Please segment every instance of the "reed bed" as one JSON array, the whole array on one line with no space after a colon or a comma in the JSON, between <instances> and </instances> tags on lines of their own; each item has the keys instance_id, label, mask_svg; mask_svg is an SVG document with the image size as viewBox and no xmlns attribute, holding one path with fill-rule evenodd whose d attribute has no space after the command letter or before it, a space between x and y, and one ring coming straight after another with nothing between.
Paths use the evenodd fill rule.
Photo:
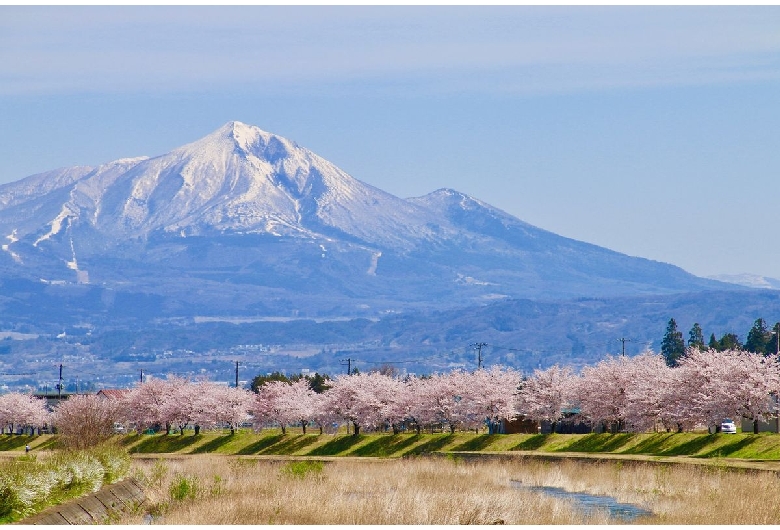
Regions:
<instances>
[{"instance_id":1,"label":"reed bed","mask_svg":"<svg viewBox=\"0 0 780 530\"><path fill-rule=\"evenodd\" d=\"M635 504L652 511L656 515L637 519L635 523L668 524L780 524L780 502L774 492L780 483L773 473L734 471L724 469L614 462L596 463L526 459L501 462L493 460L460 461L449 458L422 458L378 461L340 460L325 463L312 461L274 462L213 455L198 455L180 459L135 462L135 475L147 484L148 501L136 512L116 521L122 524L138 524L151 521L157 524L331 524L348 525L389 524L415 525L488 524L625 524L601 512L585 515L571 502L511 486L514 480L530 486L549 486L615 497L618 501Z\"/></svg>"}]
</instances>

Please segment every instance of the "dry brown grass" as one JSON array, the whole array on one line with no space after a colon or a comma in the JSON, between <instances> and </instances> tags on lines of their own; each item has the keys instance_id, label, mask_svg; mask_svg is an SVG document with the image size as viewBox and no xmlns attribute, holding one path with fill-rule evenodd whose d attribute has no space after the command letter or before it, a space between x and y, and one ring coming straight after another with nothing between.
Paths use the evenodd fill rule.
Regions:
<instances>
[{"instance_id":1,"label":"dry brown grass","mask_svg":"<svg viewBox=\"0 0 780 530\"><path fill-rule=\"evenodd\" d=\"M512 487L509 480L519 480L528 485L543 485L616 497L619 501L637 504L652 511L657 516L636 522L666 524L776 524L780 522L780 502L775 492L779 482L774 474L649 464L561 462L547 462L529 459L506 462L459 462L448 459L424 459L373 461L340 460L323 464L290 464L212 455L201 455L161 463L136 462L137 472L147 479L149 500L141 511L118 522L139 525L148 512L160 516L155 522L170 524L431 524L602 524L611 522L604 513L587 517L566 501Z\"/></svg>"}]
</instances>

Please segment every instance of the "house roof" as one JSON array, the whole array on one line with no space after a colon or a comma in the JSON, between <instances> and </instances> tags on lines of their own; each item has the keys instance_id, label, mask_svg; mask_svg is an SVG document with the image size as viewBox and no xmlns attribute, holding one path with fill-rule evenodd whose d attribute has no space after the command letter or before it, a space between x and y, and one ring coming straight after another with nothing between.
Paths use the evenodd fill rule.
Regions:
<instances>
[{"instance_id":1,"label":"house roof","mask_svg":"<svg viewBox=\"0 0 780 530\"><path fill-rule=\"evenodd\" d=\"M103 389L98 391L97 395L105 397L109 399L122 399L127 393L129 389Z\"/></svg>"}]
</instances>

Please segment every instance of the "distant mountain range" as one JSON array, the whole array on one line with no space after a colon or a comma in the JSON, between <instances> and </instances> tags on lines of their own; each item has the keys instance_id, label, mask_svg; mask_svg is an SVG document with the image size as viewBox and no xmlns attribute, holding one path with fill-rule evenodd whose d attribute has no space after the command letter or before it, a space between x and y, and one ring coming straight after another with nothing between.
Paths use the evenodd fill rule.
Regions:
<instances>
[{"instance_id":1,"label":"distant mountain range","mask_svg":"<svg viewBox=\"0 0 780 530\"><path fill-rule=\"evenodd\" d=\"M580 296L618 296L673 293L733 288L727 284L696 277L675 266L626 255L547 232L467 195L446 188L418 198L401 199L353 178L328 161L286 139L239 122L230 122L210 135L158 157L122 159L96 167L64 168L0 186L0 272L3 278L20 278L47 283L92 285L124 295L152 295L159 298L157 308L137 306L138 316L187 314L320 315L375 315L417 307L454 307L508 298L563 299Z\"/></svg>"},{"instance_id":2,"label":"distant mountain range","mask_svg":"<svg viewBox=\"0 0 780 530\"><path fill-rule=\"evenodd\" d=\"M773 278L757 275L744 273L742 274L728 274L709 276L708 278L714 280L752 288L765 289L780 289L780 280Z\"/></svg>"},{"instance_id":3,"label":"distant mountain range","mask_svg":"<svg viewBox=\"0 0 780 530\"><path fill-rule=\"evenodd\" d=\"M682 331L698 320L708 333L739 332L756 317L780 321L780 297L750 288L732 278L701 279L673 265L627 255L545 231L456 190L440 189L422 197L402 199L357 180L328 161L286 139L239 122L230 122L210 135L160 156L122 159L99 166L58 169L0 186L0 333L0 371L40 370L41 359L79 359L90 363L111 359L115 366L135 366L142 359L147 370L212 370L215 363L233 370L223 357L239 346L252 353L271 344L286 357L262 357L265 368L296 369L302 350L311 369L338 370L345 351L373 361L403 356L438 360L416 362L414 370L442 369L470 362L471 343L484 341L497 348L491 360L526 368L558 362L581 365L615 350L618 338L631 338L630 351L659 344L668 318L679 317ZM438 353L460 351L451 358ZM206 351L210 360L196 361Z\"/></svg>"}]
</instances>

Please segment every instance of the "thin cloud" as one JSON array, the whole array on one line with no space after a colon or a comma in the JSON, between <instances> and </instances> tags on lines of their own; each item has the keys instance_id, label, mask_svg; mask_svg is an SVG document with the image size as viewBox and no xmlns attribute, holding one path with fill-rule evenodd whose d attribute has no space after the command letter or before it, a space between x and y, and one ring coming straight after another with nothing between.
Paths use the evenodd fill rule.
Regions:
<instances>
[{"instance_id":1,"label":"thin cloud","mask_svg":"<svg viewBox=\"0 0 780 530\"><path fill-rule=\"evenodd\" d=\"M234 89L316 91L418 90L428 93L457 91L538 93L628 87L740 82L780 78L780 32L780 9L773 7L644 7L554 8L532 7L461 8L363 7L232 7L226 8L78 7L0 7L0 94L96 92L100 93L173 92Z\"/></svg>"}]
</instances>

